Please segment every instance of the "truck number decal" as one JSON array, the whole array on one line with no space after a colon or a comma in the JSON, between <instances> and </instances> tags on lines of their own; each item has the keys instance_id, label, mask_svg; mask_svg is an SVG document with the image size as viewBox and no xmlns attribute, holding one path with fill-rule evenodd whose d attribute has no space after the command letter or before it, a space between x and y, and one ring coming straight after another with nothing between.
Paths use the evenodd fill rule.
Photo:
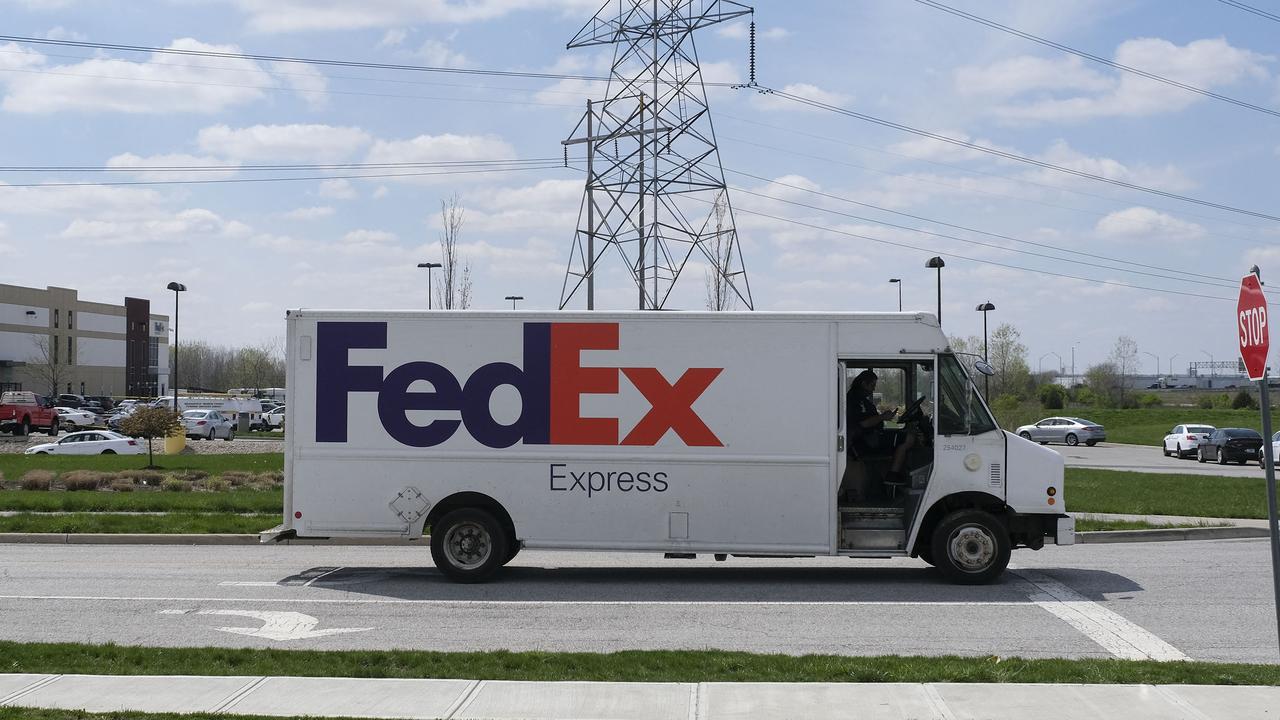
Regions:
<instances>
[{"instance_id":1,"label":"truck number decal","mask_svg":"<svg viewBox=\"0 0 1280 720\"><path fill-rule=\"evenodd\" d=\"M528 445L655 445L670 429L688 446L724 446L692 406L724 368L689 368L672 384L655 368L581 367L582 350L617 350L620 344L618 323L524 323L522 367L500 361L481 366L462 384L449 369L429 361L408 362L385 373L382 366L349 364L350 349L387 349L387 322L317 322L316 442L347 442L348 432L348 397L353 392L376 393L379 420L386 432L400 443L414 447L432 447L447 441L462 425L477 442L492 448L507 448L519 442ZM582 394L618 394L620 372L650 402L650 409L620 441L618 418L580 417L579 400ZM503 384L513 387L521 397L521 416L510 425L499 424L490 414L490 395ZM409 410L458 410L461 419L436 419L423 426L413 424L406 415ZM431 383L432 391L408 391L418 379Z\"/></svg>"}]
</instances>

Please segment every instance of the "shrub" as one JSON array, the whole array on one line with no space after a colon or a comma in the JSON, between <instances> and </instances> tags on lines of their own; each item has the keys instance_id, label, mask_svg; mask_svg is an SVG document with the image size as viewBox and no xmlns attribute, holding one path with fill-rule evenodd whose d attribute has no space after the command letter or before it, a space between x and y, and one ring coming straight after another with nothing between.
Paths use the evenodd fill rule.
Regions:
<instances>
[{"instance_id":1,"label":"shrub","mask_svg":"<svg viewBox=\"0 0 1280 720\"><path fill-rule=\"evenodd\" d=\"M1231 404L1232 409L1259 409L1259 404L1255 397L1247 390L1241 387L1237 392L1232 399Z\"/></svg>"},{"instance_id":2,"label":"shrub","mask_svg":"<svg viewBox=\"0 0 1280 720\"><path fill-rule=\"evenodd\" d=\"M1162 399L1154 393L1144 393L1137 398L1138 405L1143 408L1150 408L1162 406Z\"/></svg>"},{"instance_id":3,"label":"shrub","mask_svg":"<svg viewBox=\"0 0 1280 720\"><path fill-rule=\"evenodd\" d=\"M172 477L191 482L198 481L208 477L209 473L205 471L196 469L187 469L174 472Z\"/></svg>"},{"instance_id":4,"label":"shrub","mask_svg":"<svg viewBox=\"0 0 1280 720\"><path fill-rule=\"evenodd\" d=\"M117 492L131 492L135 490L135 485L132 480L124 479L116 479L110 483L110 490Z\"/></svg>"},{"instance_id":5,"label":"shrub","mask_svg":"<svg viewBox=\"0 0 1280 720\"><path fill-rule=\"evenodd\" d=\"M253 481L254 477L253 473L242 471L225 471L219 477L231 486L236 487L249 484Z\"/></svg>"},{"instance_id":6,"label":"shrub","mask_svg":"<svg viewBox=\"0 0 1280 720\"><path fill-rule=\"evenodd\" d=\"M278 486L283 484L284 480L283 472L279 471L268 471L264 472L258 473L257 477L260 482L273 486Z\"/></svg>"},{"instance_id":7,"label":"shrub","mask_svg":"<svg viewBox=\"0 0 1280 720\"><path fill-rule=\"evenodd\" d=\"M1213 400L1213 407L1217 409L1230 409L1232 406L1232 400L1231 396L1224 392L1224 393L1217 394L1212 396Z\"/></svg>"},{"instance_id":8,"label":"shrub","mask_svg":"<svg viewBox=\"0 0 1280 720\"><path fill-rule=\"evenodd\" d=\"M1098 403L1100 396L1088 387L1078 387L1076 390L1076 401L1083 405L1093 405Z\"/></svg>"},{"instance_id":9,"label":"shrub","mask_svg":"<svg viewBox=\"0 0 1280 720\"><path fill-rule=\"evenodd\" d=\"M1041 405L1045 409L1064 409L1067 396L1066 388L1055 383L1047 383L1040 386L1037 391L1037 395Z\"/></svg>"},{"instance_id":10,"label":"shrub","mask_svg":"<svg viewBox=\"0 0 1280 720\"><path fill-rule=\"evenodd\" d=\"M224 492L228 490L230 486L229 482L220 478L206 478L199 482L200 489L210 492Z\"/></svg>"},{"instance_id":11,"label":"shrub","mask_svg":"<svg viewBox=\"0 0 1280 720\"><path fill-rule=\"evenodd\" d=\"M91 491L99 488L107 478L106 474L98 471L84 470L76 470L61 474L59 478L67 491Z\"/></svg>"},{"instance_id":12,"label":"shrub","mask_svg":"<svg viewBox=\"0 0 1280 720\"><path fill-rule=\"evenodd\" d=\"M165 476L163 472L152 470L131 470L118 471L117 477L122 479L131 480L138 484L150 486L159 486Z\"/></svg>"},{"instance_id":13,"label":"shrub","mask_svg":"<svg viewBox=\"0 0 1280 720\"><path fill-rule=\"evenodd\" d=\"M173 492L190 492L192 489L192 483L175 477L166 477L161 483L160 487L162 491Z\"/></svg>"},{"instance_id":14,"label":"shrub","mask_svg":"<svg viewBox=\"0 0 1280 720\"><path fill-rule=\"evenodd\" d=\"M46 491L50 489L53 480L55 476L54 473L46 470L30 470L24 474L20 481L22 489L27 490L35 490Z\"/></svg>"},{"instance_id":15,"label":"shrub","mask_svg":"<svg viewBox=\"0 0 1280 720\"><path fill-rule=\"evenodd\" d=\"M1196 402L1196 406L1200 409L1212 409L1214 406L1214 400L1212 396L1208 395L1201 395Z\"/></svg>"}]
</instances>

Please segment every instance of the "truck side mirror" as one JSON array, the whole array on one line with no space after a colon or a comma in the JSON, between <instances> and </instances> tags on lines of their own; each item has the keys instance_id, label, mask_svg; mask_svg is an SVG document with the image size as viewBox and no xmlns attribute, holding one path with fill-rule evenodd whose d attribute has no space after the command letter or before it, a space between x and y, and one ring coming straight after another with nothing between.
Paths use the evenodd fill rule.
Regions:
<instances>
[{"instance_id":1,"label":"truck side mirror","mask_svg":"<svg viewBox=\"0 0 1280 720\"><path fill-rule=\"evenodd\" d=\"M977 371L986 376L994 376L995 372L992 366L987 363L987 362L979 360L974 363L974 367Z\"/></svg>"}]
</instances>

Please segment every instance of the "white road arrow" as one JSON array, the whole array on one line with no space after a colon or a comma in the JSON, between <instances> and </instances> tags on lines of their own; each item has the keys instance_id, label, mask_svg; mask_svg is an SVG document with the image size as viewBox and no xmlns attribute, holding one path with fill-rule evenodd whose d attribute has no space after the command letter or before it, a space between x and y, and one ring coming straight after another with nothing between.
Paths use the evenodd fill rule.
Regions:
<instances>
[{"instance_id":1,"label":"white road arrow","mask_svg":"<svg viewBox=\"0 0 1280 720\"><path fill-rule=\"evenodd\" d=\"M335 628L319 630L312 629L320 623L317 618L302 613L282 611L218 610L202 610L197 614L206 615L224 615L249 617L263 621L264 625L259 628L231 627L220 627L216 630L230 633L281 641L317 638L340 634L367 631L375 628Z\"/></svg>"}]
</instances>

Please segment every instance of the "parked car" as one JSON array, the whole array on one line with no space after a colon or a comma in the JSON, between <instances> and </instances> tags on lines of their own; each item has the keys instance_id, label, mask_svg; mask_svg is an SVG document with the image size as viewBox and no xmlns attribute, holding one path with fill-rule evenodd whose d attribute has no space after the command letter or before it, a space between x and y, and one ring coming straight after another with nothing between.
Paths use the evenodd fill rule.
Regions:
<instances>
[{"instance_id":1,"label":"parked car","mask_svg":"<svg viewBox=\"0 0 1280 720\"><path fill-rule=\"evenodd\" d=\"M1052 442L1061 442L1073 447L1083 442L1090 447L1106 439L1104 427L1082 418L1064 417L1050 417L1042 420L1033 425L1026 425L1018 428L1016 434L1026 439L1045 444Z\"/></svg>"},{"instance_id":2,"label":"parked car","mask_svg":"<svg viewBox=\"0 0 1280 720\"><path fill-rule=\"evenodd\" d=\"M203 439L212 440L216 437L229 441L234 439L235 434L234 423L220 412L216 410L196 409L183 412L181 418L187 437L195 439Z\"/></svg>"},{"instance_id":3,"label":"parked car","mask_svg":"<svg viewBox=\"0 0 1280 720\"><path fill-rule=\"evenodd\" d=\"M83 396L75 394L61 394L55 399L57 406L77 408L84 404L86 400Z\"/></svg>"},{"instance_id":4,"label":"parked car","mask_svg":"<svg viewBox=\"0 0 1280 720\"><path fill-rule=\"evenodd\" d=\"M59 417L53 403L47 398L28 391L8 391L0 394L0 433L10 432L14 435L29 435L32 431L40 430L51 436L57 436L60 426Z\"/></svg>"},{"instance_id":5,"label":"parked car","mask_svg":"<svg viewBox=\"0 0 1280 720\"><path fill-rule=\"evenodd\" d=\"M112 398L108 396L85 396L85 401L92 403L96 402L107 411L111 410L116 406Z\"/></svg>"},{"instance_id":6,"label":"parked car","mask_svg":"<svg viewBox=\"0 0 1280 720\"><path fill-rule=\"evenodd\" d=\"M1246 428L1221 428L1214 431L1207 439L1200 442L1197 449L1197 460L1202 463L1215 459L1220 465L1233 461L1242 464L1252 461L1262 462L1261 448L1263 441L1261 434L1254 430Z\"/></svg>"},{"instance_id":7,"label":"parked car","mask_svg":"<svg viewBox=\"0 0 1280 720\"><path fill-rule=\"evenodd\" d=\"M25 454L62 454L73 455L118 454L124 455L145 454L147 450L139 441L111 431L82 431L68 434L55 442L33 446L25 450Z\"/></svg>"},{"instance_id":8,"label":"parked car","mask_svg":"<svg viewBox=\"0 0 1280 720\"><path fill-rule=\"evenodd\" d=\"M271 430L279 430L284 426L286 406L279 406L269 411L262 414L262 422L264 429Z\"/></svg>"},{"instance_id":9,"label":"parked car","mask_svg":"<svg viewBox=\"0 0 1280 720\"><path fill-rule=\"evenodd\" d=\"M79 427L86 427L99 424L97 415L81 409L60 406L55 408L59 416L59 422L61 426L66 427L74 426Z\"/></svg>"},{"instance_id":10,"label":"parked car","mask_svg":"<svg viewBox=\"0 0 1280 720\"><path fill-rule=\"evenodd\" d=\"M1273 462L1280 459L1280 431L1276 431L1273 435L1271 439ZM1265 465L1265 457L1260 459L1260 464Z\"/></svg>"},{"instance_id":11,"label":"parked car","mask_svg":"<svg viewBox=\"0 0 1280 720\"><path fill-rule=\"evenodd\" d=\"M1216 428L1210 425L1200 424L1175 425L1164 438L1162 446L1163 455L1167 457L1172 455L1179 458L1196 456L1196 449L1201 441L1205 440Z\"/></svg>"},{"instance_id":12,"label":"parked car","mask_svg":"<svg viewBox=\"0 0 1280 720\"><path fill-rule=\"evenodd\" d=\"M132 415L135 409L141 405L126 405L122 404L107 417L105 423L107 427L113 430L118 430L122 421Z\"/></svg>"}]
</instances>

